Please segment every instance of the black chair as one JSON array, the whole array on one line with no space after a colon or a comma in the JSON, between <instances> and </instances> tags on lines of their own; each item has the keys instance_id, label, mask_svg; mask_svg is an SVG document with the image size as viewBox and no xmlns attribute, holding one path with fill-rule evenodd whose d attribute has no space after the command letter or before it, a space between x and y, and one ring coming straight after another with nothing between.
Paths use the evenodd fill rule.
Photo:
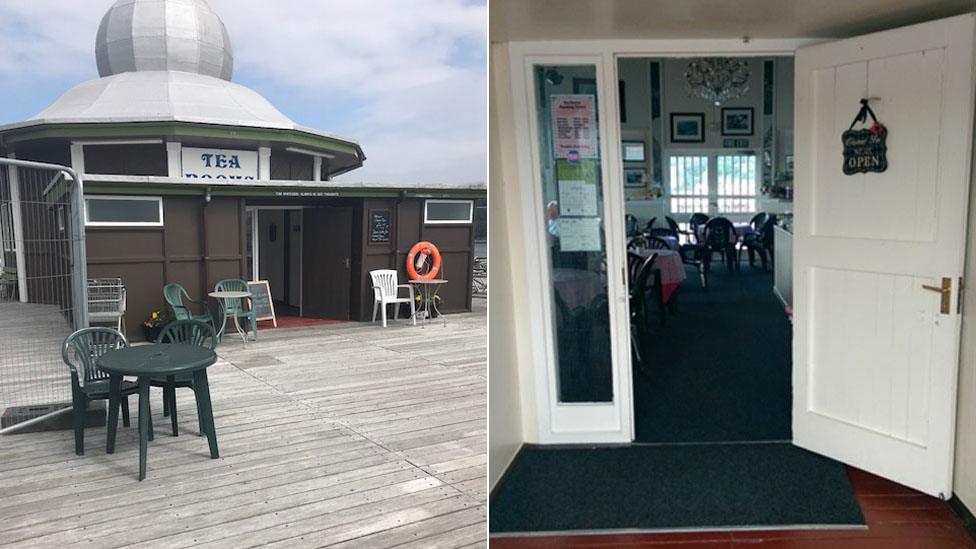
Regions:
<instances>
[{"instance_id":1,"label":"black chair","mask_svg":"<svg viewBox=\"0 0 976 549\"><path fill-rule=\"evenodd\" d=\"M627 249L638 248L642 249L646 249L650 247L649 242L647 237L640 235L629 237L627 243Z\"/></svg>"},{"instance_id":2,"label":"black chair","mask_svg":"<svg viewBox=\"0 0 976 549\"><path fill-rule=\"evenodd\" d=\"M702 244L702 228L710 220L709 216L703 213L693 213L689 219L689 230L684 233L689 234L693 242L697 244Z\"/></svg>"},{"instance_id":3,"label":"black chair","mask_svg":"<svg viewBox=\"0 0 976 549\"><path fill-rule=\"evenodd\" d=\"M646 296L654 273L653 264L658 254L654 253L646 258L639 256L643 260L637 268L637 274L630 281L629 295L631 331L631 343L638 362L641 362L641 356L645 355L644 351L645 347L644 342L648 326L647 320ZM630 256L635 254L628 254L628 265L631 260Z\"/></svg>"},{"instance_id":4,"label":"black chair","mask_svg":"<svg viewBox=\"0 0 976 549\"><path fill-rule=\"evenodd\" d=\"M707 287L707 282L710 272L712 256L716 253L720 254L730 273L734 272L737 258L737 250L736 246L738 238L734 226L731 221L723 217L716 217L708 221L704 227L701 247L702 253L702 266L701 270L703 287Z\"/></svg>"},{"instance_id":5,"label":"black chair","mask_svg":"<svg viewBox=\"0 0 976 549\"><path fill-rule=\"evenodd\" d=\"M627 255L628 271L627 269L628 277L628 285L633 286L640 273L640 270L646 260L644 256L635 252L628 250Z\"/></svg>"},{"instance_id":6,"label":"black chair","mask_svg":"<svg viewBox=\"0 0 976 549\"><path fill-rule=\"evenodd\" d=\"M637 219L634 215L630 214L625 214L625 227L627 236L635 236L640 234L639 223Z\"/></svg>"},{"instance_id":7,"label":"black chair","mask_svg":"<svg viewBox=\"0 0 976 549\"><path fill-rule=\"evenodd\" d=\"M670 245L667 241L662 238L658 236L647 236L646 239L647 244L646 248L651 249L670 250L672 249Z\"/></svg>"},{"instance_id":8,"label":"black chair","mask_svg":"<svg viewBox=\"0 0 976 549\"><path fill-rule=\"evenodd\" d=\"M680 234L683 233L675 220L669 216L664 216L668 227L664 228L665 227L652 228L650 232L650 236L669 236L678 239Z\"/></svg>"},{"instance_id":9,"label":"black chair","mask_svg":"<svg viewBox=\"0 0 976 549\"><path fill-rule=\"evenodd\" d=\"M657 218L656 217L652 217L645 226L643 232L644 235L651 235Z\"/></svg>"},{"instance_id":10,"label":"black chair","mask_svg":"<svg viewBox=\"0 0 976 549\"><path fill-rule=\"evenodd\" d=\"M767 271L767 254L769 257L769 268L772 268L773 256L774 229L777 219L775 215L771 214L761 214L764 216L758 226L753 225L754 233L746 236L743 240L740 252L744 248L748 254L750 266L754 266L754 258L756 253L759 254L763 270ZM753 220L755 223L757 215Z\"/></svg>"}]
</instances>

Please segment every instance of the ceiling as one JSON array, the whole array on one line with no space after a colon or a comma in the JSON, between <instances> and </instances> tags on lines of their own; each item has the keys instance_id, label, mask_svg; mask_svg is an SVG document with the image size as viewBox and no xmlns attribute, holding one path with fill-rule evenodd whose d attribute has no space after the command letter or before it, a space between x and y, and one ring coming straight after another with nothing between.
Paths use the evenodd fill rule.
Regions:
<instances>
[{"instance_id":1,"label":"ceiling","mask_svg":"<svg viewBox=\"0 0 976 549\"><path fill-rule=\"evenodd\" d=\"M960 14L976 10L976 0L490 0L490 41L497 42L531 40L725 38L819 38L846 37Z\"/></svg>"}]
</instances>

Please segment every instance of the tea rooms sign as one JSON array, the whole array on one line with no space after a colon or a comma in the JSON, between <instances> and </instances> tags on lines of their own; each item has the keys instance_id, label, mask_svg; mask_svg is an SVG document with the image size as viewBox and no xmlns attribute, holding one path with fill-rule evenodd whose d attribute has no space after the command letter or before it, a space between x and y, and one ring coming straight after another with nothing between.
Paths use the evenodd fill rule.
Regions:
<instances>
[{"instance_id":1,"label":"tea rooms sign","mask_svg":"<svg viewBox=\"0 0 976 549\"><path fill-rule=\"evenodd\" d=\"M258 176L258 155L256 151L219 149L184 147L182 151L182 167L183 177L190 178L233 180L256 180Z\"/></svg>"}]
</instances>

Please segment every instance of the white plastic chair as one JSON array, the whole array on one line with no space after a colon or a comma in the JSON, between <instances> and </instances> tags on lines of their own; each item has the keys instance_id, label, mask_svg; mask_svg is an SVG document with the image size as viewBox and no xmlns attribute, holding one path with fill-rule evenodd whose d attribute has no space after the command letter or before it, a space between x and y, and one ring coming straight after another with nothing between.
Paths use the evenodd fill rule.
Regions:
<instances>
[{"instance_id":1,"label":"white plastic chair","mask_svg":"<svg viewBox=\"0 0 976 549\"><path fill-rule=\"evenodd\" d=\"M416 325L415 295L413 286L408 284L404 285L398 284L397 270L375 270L370 272L374 294L374 305L372 321L375 322L378 308L382 309L382 326L387 328L387 304L395 304L394 319L398 319L399 303L410 303L412 324ZM398 297L398 288L404 288L408 289L409 297Z\"/></svg>"}]
</instances>

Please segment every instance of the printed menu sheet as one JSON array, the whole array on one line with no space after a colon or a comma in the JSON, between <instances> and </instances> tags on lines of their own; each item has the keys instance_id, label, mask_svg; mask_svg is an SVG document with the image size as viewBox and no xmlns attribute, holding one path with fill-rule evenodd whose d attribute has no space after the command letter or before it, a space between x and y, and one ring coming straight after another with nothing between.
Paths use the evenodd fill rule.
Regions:
<instances>
[{"instance_id":1,"label":"printed menu sheet","mask_svg":"<svg viewBox=\"0 0 976 549\"><path fill-rule=\"evenodd\" d=\"M567 159L574 160L582 158L598 158L597 129L595 111L595 96L585 94L551 95L551 111L554 153L557 159Z\"/></svg>"}]
</instances>

